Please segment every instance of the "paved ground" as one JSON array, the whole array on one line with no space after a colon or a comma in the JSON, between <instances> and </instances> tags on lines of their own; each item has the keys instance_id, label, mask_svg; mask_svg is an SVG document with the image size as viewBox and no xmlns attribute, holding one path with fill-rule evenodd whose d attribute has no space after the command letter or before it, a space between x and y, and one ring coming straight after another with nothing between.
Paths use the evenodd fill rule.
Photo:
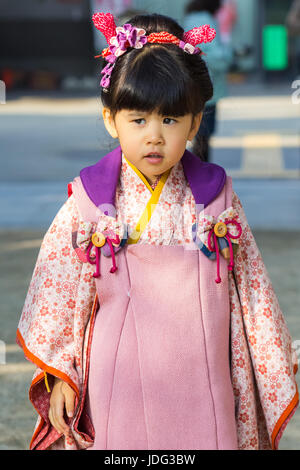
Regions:
<instances>
[{"instance_id":1,"label":"paved ground","mask_svg":"<svg viewBox=\"0 0 300 470\"><path fill-rule=\"evenodd\" d=\"M63 94L38 94L30 96L21 93L8 96L7 104L0 106L0 154L1 162L0 185L0 292L1 303L0 328L0 449L26 449L37 417L27 397L27 391L33 372L33 366L24 360L22 353L15 344L15 332L42 237L58 209L66 198L67 183L77 176L80 169L95 162L116 145L105 133L100 116L101 109L99 99L92 94L73 95ZM290 84L272 84L268 86L252 81L231 86L229 97L221 102L218 112L218 126L213 145L213 161L222 165L233 178L234 188L241 198L261 251L294 341L300 341L299 303L300 228L299 129L300 106L292 105ZM280 445L281 449L300 449L300 411L297 412L286 431Z\"/></svg>"}]
</instances>

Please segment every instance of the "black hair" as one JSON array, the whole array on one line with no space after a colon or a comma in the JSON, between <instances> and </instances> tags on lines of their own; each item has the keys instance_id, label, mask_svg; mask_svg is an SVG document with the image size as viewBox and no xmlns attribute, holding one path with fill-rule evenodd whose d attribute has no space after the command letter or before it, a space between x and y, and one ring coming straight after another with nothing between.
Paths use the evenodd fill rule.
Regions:
<instances>
[{"instance_id":1,"label":"black hair","mask_svg":"<svg viewBox=\"0 0 300 470\"><path fill-rule=\"evenodd\" d=\"M207 11L213 15L218 11L221 6L221 0L191 0L187 5L185 9L185 14L191 13L197 11Z\"/></svg>"},{"instance_id":2,"label":"black hair","mask_svg":"<svg viewBox=\"0 0 300 470\"><path fill-rule=\"evenodd\" d=\"M213 97L213 88L206 64L200 55L192 55L185 52L175 44L154 44L148 43L141 49L129 48L125 54L118 58L111 76L111 81L107 93L102 88L101 97L103 105L110 109L113 116L123 109L135 109L140 111L149 112L156 111L163 116L182 116L190 113L194 116L203 110L206 102ZM182 40L184 29L174 19L158 14L148 14L146 15L137 15L128 21L131 25L145 29L147 35L156 32L167 31Z\"/></svg>"}]
</instances>

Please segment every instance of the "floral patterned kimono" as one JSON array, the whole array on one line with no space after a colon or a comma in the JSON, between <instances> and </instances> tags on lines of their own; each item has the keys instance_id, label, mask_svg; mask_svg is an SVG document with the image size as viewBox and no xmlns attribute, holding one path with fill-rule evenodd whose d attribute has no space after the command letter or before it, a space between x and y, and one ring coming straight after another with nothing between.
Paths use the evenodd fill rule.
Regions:
<instances>
[{"instance_id":1,"label":"floral patterned kimono","mask_svg":"<svg viewBox=\"0 0 300 470\"><path fill-rule=\"evenodd\" d=\"M187 150L176 165L161 176L154 190L141 173L127 160L119 147L95 164L85 168L69 186L69 197L54 219L42 243L17 331L17 342L23 348L25 356L37 366L29 392L31 402L39 414L30 449L277 449L280 438L298 403L298 391L294 375L297 370L297 359L291 345L291 338L266 269L237 194L233 191L231 179L219 165L202 162ZM69 383L76 393L76 412L70 421L71 437L61 436L51 425L48 418L49 399L55 376Z\"/></svg>"}]
</instances>

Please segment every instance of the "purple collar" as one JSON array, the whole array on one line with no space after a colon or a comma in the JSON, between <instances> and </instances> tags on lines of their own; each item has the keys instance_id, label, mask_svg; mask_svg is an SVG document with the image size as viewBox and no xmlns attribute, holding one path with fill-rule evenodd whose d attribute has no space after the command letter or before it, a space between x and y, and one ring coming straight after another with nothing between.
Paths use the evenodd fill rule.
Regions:
<instances>
[{"instance_id":1,"label":"purple collar","mask_svg":"<svg viewBox=\"0 0 300 470\"><path fill-rule=\"evenodd\" d=\"M103 157L100 161L93 165L85 168L80 171L80 178L88 196L97 207L107 205L107 207L114 206L115 200L115 196L121 168L122 160L122 154L121 147L119 146L108 154ZM195 200L196 204L204 204L204 208L214 200L223 189L226 179L226 172L222 167L216 164L203 162L196 156L186 149L181 160L186 178L189 184ZM107 215L115 216L108 209Z\"/></svg>"}]
</instances>

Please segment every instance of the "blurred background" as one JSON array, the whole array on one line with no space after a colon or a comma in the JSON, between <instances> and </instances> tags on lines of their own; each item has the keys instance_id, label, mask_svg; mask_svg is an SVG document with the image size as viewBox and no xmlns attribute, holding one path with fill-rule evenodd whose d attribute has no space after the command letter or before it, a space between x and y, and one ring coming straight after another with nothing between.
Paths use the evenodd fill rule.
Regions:
<instances>
[{"instance_id":1,"label":"blurred background","mask_svg":"<svg viewBox=\"0 0 300 470\"><path fill-rule=\"evenodd\" d=\"M37 417L28 399L28 389L35 367L24 359L22 352L15 343L15 333L42 238L58 210L67 198L67 186L84 166L92 165L118 144L107 136L102 122L99 81L101 68L95 56L106 46L100 33L92 26L91 17L94 11L111 11L118 19L118 24L123 24L137 12L155 12L170 15L187 28L208 22L218 29L218 40L203 47L215 87L214 96L205 111L205 118L192 147L205 159L221 165L233 179L233 186L242 201L294 341L295 349L300 351L300 325L298 320L300 300L300 77L300 0L233 0L215 1L152 0L0 0L0 260L1 266L0 305L0 449L27 449ZM300 412L297 411L281 440L280 449L300 449Z\"/></svg>"}]
</instances>

